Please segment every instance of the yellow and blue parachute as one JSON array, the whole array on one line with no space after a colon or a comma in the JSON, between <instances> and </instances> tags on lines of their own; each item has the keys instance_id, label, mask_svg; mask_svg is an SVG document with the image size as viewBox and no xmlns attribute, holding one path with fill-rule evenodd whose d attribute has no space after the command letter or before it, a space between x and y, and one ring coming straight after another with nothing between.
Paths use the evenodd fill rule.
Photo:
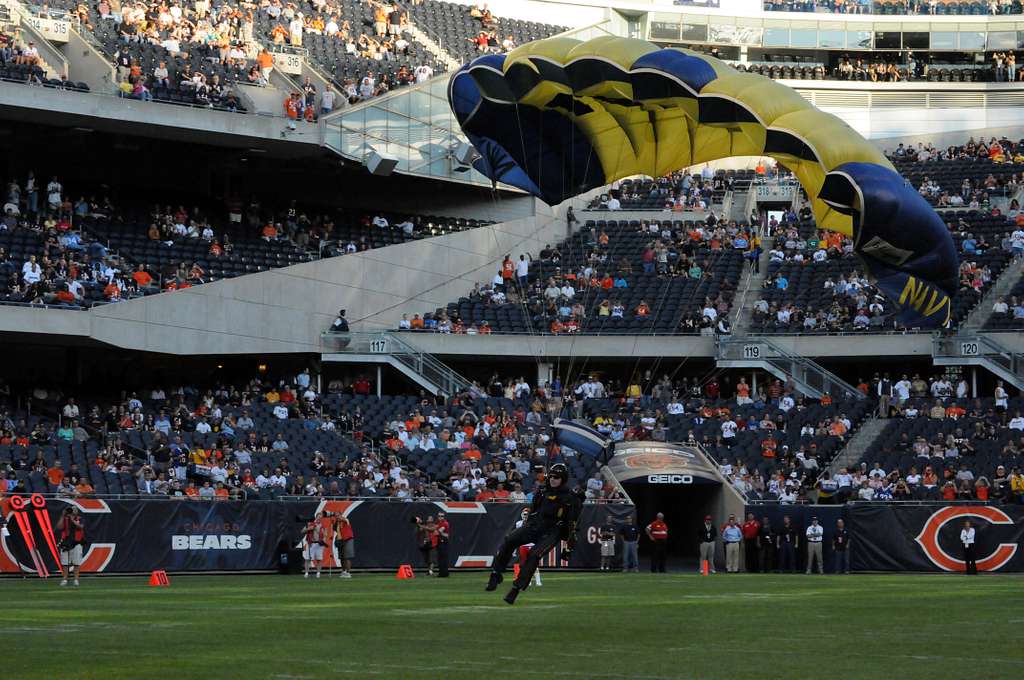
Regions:
<instances>
[{"instance_id":1,"label":"yellow and blue parachute","mask_svg":"<svg viewBox=\"0 0 1024 680\"><path fill-rule=\"evenodd\" d=\"M882 153L836 116L817 110L797 92L760 75L739 72L715 58L679 48L661 49L646 41L608 36L586 41L557 37L525 44L505 55L483 55L455 72L449 83L449 103L465 134L481 155L473 165L488 178L518 187L552 204L630 175L661 176L692 165L730 156L770 156L792 170L807 193L818 227L849 235L880 289L896 304L900 321L907 327L945 327L951 322L952 296L956 293L958 260L953 240L941 218L895 170Z\"/></svg>"}]
</instances>

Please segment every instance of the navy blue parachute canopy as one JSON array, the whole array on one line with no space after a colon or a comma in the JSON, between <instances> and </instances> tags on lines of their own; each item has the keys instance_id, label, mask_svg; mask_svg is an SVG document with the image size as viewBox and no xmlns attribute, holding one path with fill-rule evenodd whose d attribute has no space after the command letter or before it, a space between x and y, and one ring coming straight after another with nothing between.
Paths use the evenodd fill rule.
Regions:
<instances>
[{"instance_id":1,"label":"navy blue parachute canopy","mask_svg":"<svg viewBox=\"0 0 1024 680\"><path fill-rule=\"evenodd\" d=\"M553 426L555 441L562 447L571 449L579 454L596 459L603 464L607 462L606 458L610 450L611 440L592 428L564 419L559 418L554 421Z\"/></svg>"}]
</instances>

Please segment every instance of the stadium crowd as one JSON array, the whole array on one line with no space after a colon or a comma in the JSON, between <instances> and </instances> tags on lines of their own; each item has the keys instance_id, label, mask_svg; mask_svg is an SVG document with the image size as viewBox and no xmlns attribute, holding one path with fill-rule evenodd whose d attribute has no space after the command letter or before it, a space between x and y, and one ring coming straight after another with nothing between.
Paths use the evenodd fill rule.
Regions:
<instances>
[{"instance_id":1,"label":"stadium crowd","mask_svg":"<svg viewBox=\"0 0 1024 680\"><path fill-rule=\"evenodd\" d=\"M1021 397L1012 398L1000 380L989 398L970 398L971 388L966 379L940 373L927 379L918 374L894 376L877 372L870 381L862 380L858 386L879 411L879 416L890 420L856 467L840 469L834 476L817 460L809 459L805 451L771 450L771 459L780 465L764 473L750 461L732 461L727 457L721 458L721 471L749 499L777 501L781 503L844 503L850 501L936 500L951 501L971 500L1014 503L1024 502L1024 477L1020 472L1024 459L1024 420Z\"/></svg>"},{"instance_id":2,"label":"stadium crowd","mask_svg":"<svg viewBox=\"0 0 1024 680\"><path fill-rule=\"evenodd\" d=\"M1018 0L987 0L983 2L979 0L765 0L763 8L767 11L839 13L854 14L906 15L1007 15L1024 13L1024 5Z\"/></svg>"},{"instance_id":3,"label":"stadium crowd","mask_svg":"<svg viewBox=\"0 0 1024 680\"><path fill-rule=\"evenodd\" d=\"M748 225L717 220L712 213L703 222L633 221L591 223L558 246L547 246L534 257L526 252L513 261L511 254L506 256L489 285L476 285L466 298L443 309L402 318L398 330L476 334L496 332L527 332L549 334L655 332L690 334L731 333L728 317L744 257L752 237Z\"/></svg>"},{"instance_id":4,"label":"stadium crowd","mask_svg":"<svg viewBox=\"0 0 1024 680\"><path fill-rule=\"evenodd\" d=\"M0 224L0 301L25 304L84 307L100 302L114 302L156 292L181 289L220 279L324 257L354 253L426 236L479 226L482 221L380 212L336 211L301 207L296 200L265 204L256 196L247 201L232 199L228 205L197 205L145 204L132 197L125 205L115 205L105 190L94 194L64 186L57 176L47 182L30 172L23 179L13 178L6 187Z\"/></svg>"}]
</instances>

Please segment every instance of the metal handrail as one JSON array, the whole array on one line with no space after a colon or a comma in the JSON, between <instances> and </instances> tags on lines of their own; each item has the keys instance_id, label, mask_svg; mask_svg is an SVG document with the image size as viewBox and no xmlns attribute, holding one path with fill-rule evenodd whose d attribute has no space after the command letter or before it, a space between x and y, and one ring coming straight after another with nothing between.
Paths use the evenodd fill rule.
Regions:
<instances>
[{"instance_id":1,"label":"metal handrail","mask_svg":"<svg viewBox=\"0 0 1024 680\"><path fill-rule=\"evenodd\" d=\"M810 379L812 375L820 378L820 391L829 393L842 392L844 396L860 400L866 398L862 392L807 357L790 352L761 336L732 337L728 336L718 336L716 341L718 359L746 359L770 362L789 362L792 366L779 366L788 374L796 377L796 372L792 368L798 366L804 369L803 381L814 386ZM757 357L744 356L745 347L757 344L769 350ZM738 352L732 351L738 348Z\"/></svg>"},{"instance_id":2,"label":"metal handrail","mask_svg":"<svg viewBox=\"0 0 1024 680\"><path fill-rule=\"evenodd\" d=\"M390 356L428 380L449 396L453 395L469 387L471 382L429 353L417 348L394 333L386 331L361 331L339 332L328 330L321 334L326 353L333 352L351 354L377 354Z\"/></svg>"}]
</instances>

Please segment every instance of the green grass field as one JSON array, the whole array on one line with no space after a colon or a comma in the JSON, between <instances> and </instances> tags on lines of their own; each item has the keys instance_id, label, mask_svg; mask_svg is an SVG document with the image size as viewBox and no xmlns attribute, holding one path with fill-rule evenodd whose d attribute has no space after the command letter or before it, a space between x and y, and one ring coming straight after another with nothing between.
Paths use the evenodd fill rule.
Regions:
<instances>
[{"instance_id":1,"label":"green grass field","mask_svg":"<svg viewBox=\"0 0 1024 680\"><path fill-rule=\"evenodd\" d=\"M485 594L483 574L457 574L446 580L422 578L404 582L385 575L358 575L350 580L271 576L174 577L170 588L148 588L145 578L87 578L78 590L60 588L57 580L0 580L0 595L4 604L3 668L6 678L62 678L479 678L502 677L583 679L740 678L1019 678L1024 657L1024 581L1017 577L914 575L813 576L597 574L546 574L543 588L530 588L513 608L501 601L505 588Z\"/></svg>"}]
</instances>

